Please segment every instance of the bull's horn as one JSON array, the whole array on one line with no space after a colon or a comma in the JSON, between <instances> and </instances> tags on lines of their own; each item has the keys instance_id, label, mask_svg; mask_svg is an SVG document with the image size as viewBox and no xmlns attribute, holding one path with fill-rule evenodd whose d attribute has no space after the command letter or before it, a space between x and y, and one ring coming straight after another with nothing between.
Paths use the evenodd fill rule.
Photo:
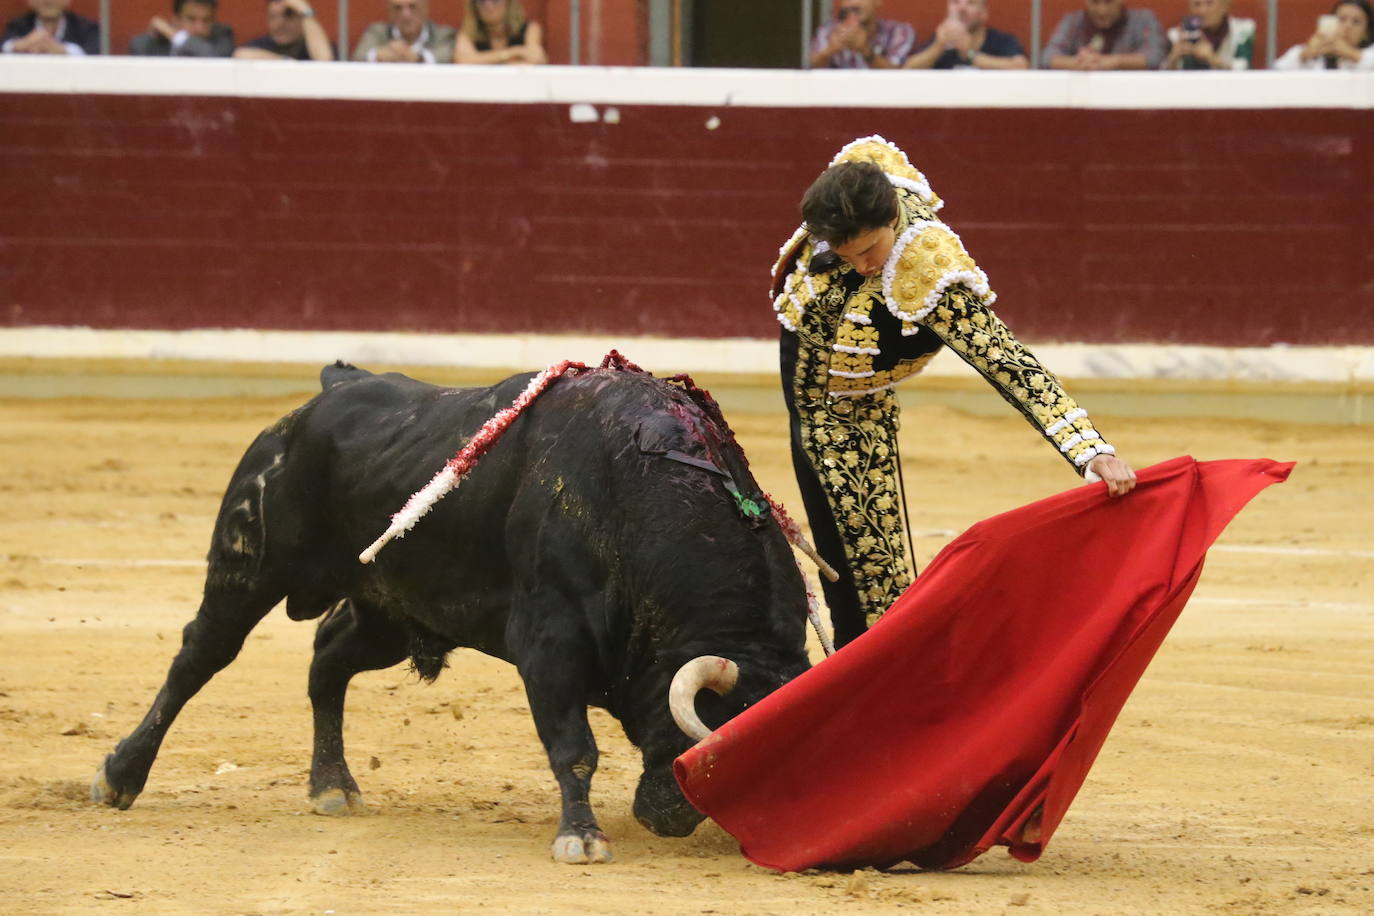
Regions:
<instances>
[{"instance_id":1,"label":"bull's horn","mask_svg":"<svg viewBox=\"0 0 1374 916\"><path fill-rule=\"evenodd\" d=\"M675 675L670 685L669 698L670 710L674 719L683 732L695 741L699 741L711 733L696 713L695 697L702 688L709 688L720 695L726 694L734 687L738 677L738 666L731 660L717 656L704 655L693 659L684 664Z\"/></svg>"}]
</instances>

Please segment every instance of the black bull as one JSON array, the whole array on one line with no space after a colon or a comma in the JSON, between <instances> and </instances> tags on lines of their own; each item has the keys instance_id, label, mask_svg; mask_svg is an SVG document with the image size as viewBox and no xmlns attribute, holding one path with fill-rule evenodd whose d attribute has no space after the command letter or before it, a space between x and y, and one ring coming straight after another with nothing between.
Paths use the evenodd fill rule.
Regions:
<instances>
[{"instance_id":1,"label":"black bull","mask_svg":"<svg viewBox=\"0 0 1374 916\"><path fill-rule=\"evenodd\" d=\"M554 856L563 861L606 861L611 853L587 799L599 755L585 714L588 704L608 708L643 755L644 768L633 805L637 819L659 835L688 835L703 817L684 800L671 774L671 760L692 744L668 715L669 683L682 665L701 655L725 656L739 663L739 684L723 697L702 693L701 713L715 727L805 669L805 589L785 538L769 513L741 451L709 395L635 371L600 369L563 377L534 402L453 492L367 566L357 556L396 512L490 418L523 391L531 376L516 376L489 388L450 389L337 364L322 371L323 392L258 435L234 472L215 523L202 602L148 714L105 760L91 788L95 801L126 809L142 790L163 738L181 708L211 677L235 658L250 630L284 597L292 619L320 618L308 680L315 728L309 793L316 812L337 814L362 809L361 795L343 757L342 720L346 688L353 675L410 660L422 677L436 678L450 649L467 646L516 664L563 800Z\"/></svg>"}]
</instances>

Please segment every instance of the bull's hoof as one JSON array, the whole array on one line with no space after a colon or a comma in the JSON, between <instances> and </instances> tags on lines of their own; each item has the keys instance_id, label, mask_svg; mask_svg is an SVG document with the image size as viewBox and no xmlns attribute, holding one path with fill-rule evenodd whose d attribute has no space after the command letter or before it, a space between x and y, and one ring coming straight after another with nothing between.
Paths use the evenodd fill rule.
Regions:
<instances>
[{"instance_id":1,"label":"bull's hoof","mask_svg":"<svg viewBox=\"0 0 1374 916\"><path fill-rule=\"evenodd\" d=\"M322 791L311 798L312 813L325 816L338 816L363 815L372 813L359 792L350 792L337 788L333 788Z\"/></svg>"},{"instance_id":2,"label":"bull's hoof","mask_svg":"<svg viewBox=\"0 0 1374 916\"><path fill-rule=\"evenodd\" d=\"M108 758L100 766L92 781L90 788L90 798L93 803L114 807L123 810L127 810L137 798L138 792L134 792L117 789L109 781L107 775Z\"/></svg>"},{"instance_id":3,"label":"bull's hoof","mask_svg":"<svg viewBox=\"0 0 1374 916\"><path fill-rule=\"evenodd\" d=\"M570 834L557 836L552 845L552 857L557 862L567 864L605 864L614 860L609 842L604 835L598 833L583 835Z\"/></svg>"}]
</instances>

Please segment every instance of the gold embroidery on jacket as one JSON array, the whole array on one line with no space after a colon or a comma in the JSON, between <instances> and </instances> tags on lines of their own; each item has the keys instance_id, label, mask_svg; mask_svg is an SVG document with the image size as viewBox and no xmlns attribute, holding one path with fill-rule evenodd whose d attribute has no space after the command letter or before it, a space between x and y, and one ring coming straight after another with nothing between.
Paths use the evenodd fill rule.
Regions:
<instances>
[{"instance_id":1,"label":"gold embroidery on jacket","mask_svg":"<svg viewBox=\"0 0 1374 916\"><path fill-rule=\"evenodd\" d=\"M796 372L792 380L794 406L798 415L803 450L816 473L841 538L866 619L870 625L898 598L911 581L901 518L900 491L897 480L897 437L899 410L894 392L885 390L837 399L826 392L833 384L828 365L835 355L824 344L837 310L844 307L844 288L836 286L805 318L801 327Z\"/></svg>"}]
</instances>

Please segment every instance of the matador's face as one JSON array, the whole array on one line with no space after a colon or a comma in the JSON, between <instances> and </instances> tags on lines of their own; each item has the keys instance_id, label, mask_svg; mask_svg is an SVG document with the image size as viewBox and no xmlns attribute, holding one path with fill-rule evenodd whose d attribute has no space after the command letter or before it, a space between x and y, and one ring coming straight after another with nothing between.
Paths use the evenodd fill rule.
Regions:
<instances>
[{"instance_id":1,"label":"matador's face","mask_svg":"<svg viewBox=\"0 0 1374 916\"><path fill-rule=\"evenodd\" d=\"M892 223L864 232L842 244L833 246L833 250L863 276L872 277L881 271L889 256L895 243L895 219Z\"/></svg>"}]
</instances>

